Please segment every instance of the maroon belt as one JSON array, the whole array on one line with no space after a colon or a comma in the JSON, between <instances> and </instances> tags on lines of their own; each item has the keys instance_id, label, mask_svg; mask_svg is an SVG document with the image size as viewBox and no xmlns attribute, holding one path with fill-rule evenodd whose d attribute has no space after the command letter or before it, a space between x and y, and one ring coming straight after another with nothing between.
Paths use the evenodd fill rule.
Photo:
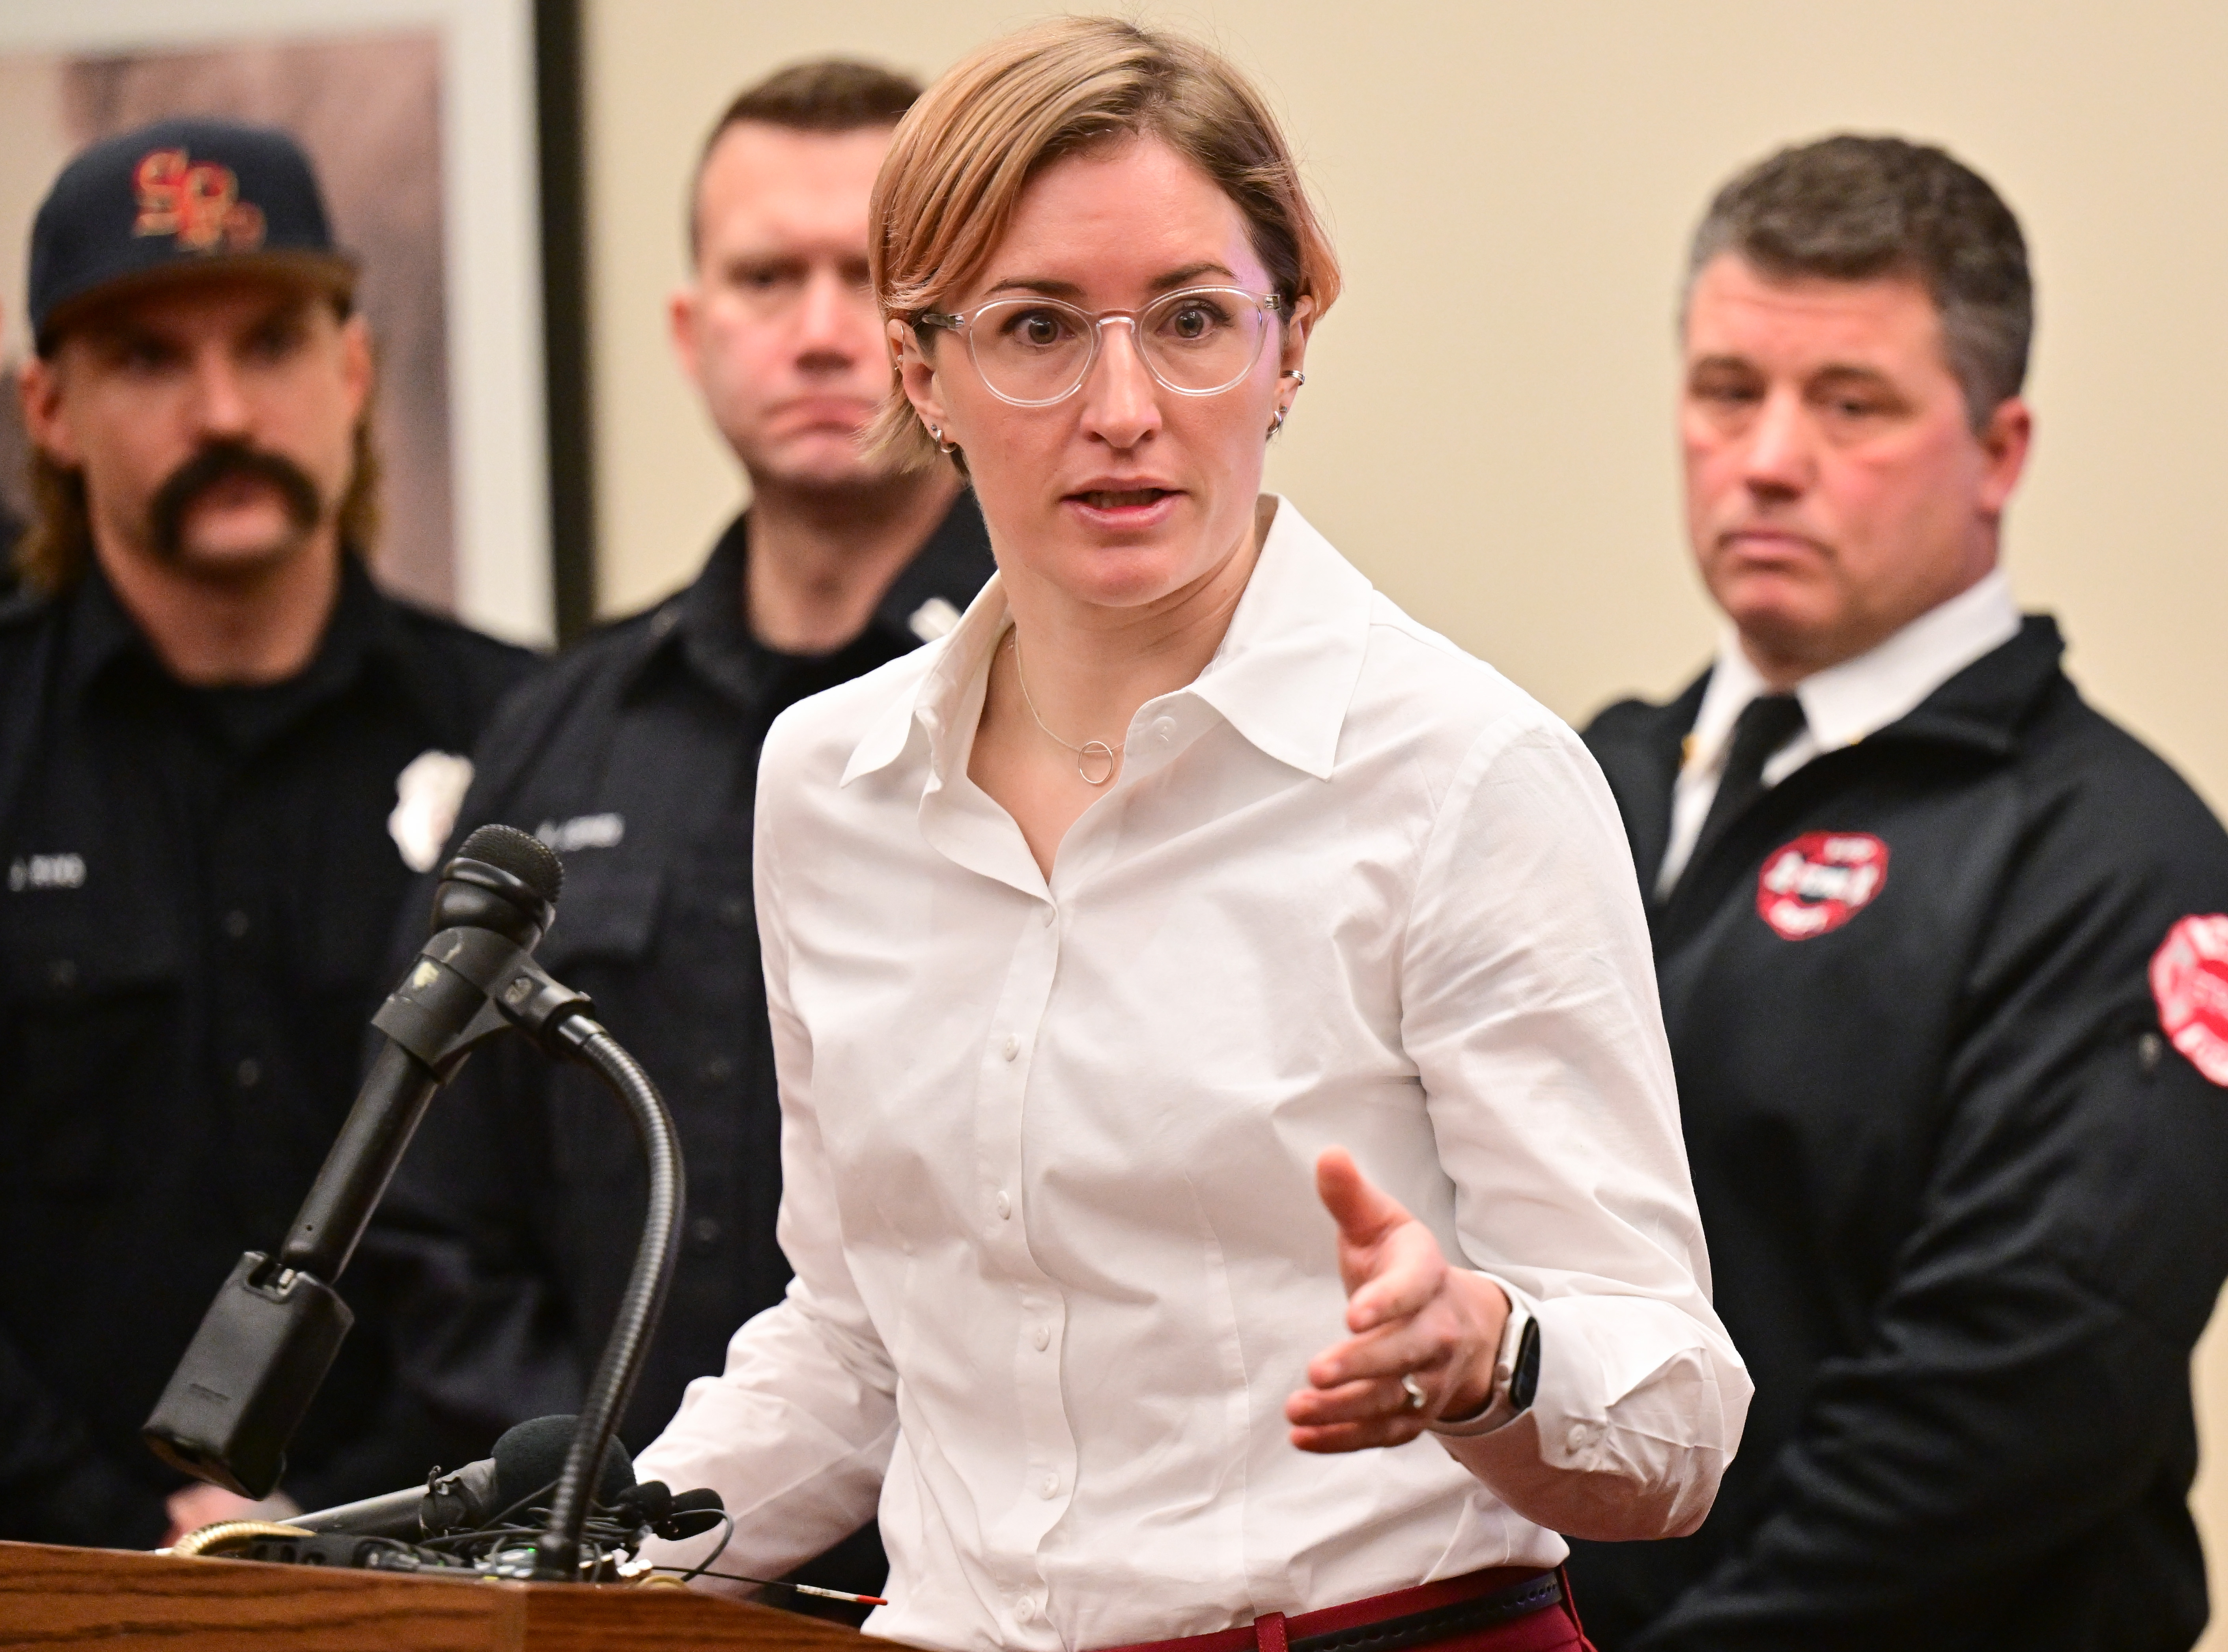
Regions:
<instances>
[{"instance_id":1,"label":"maroon belt","mask_svg":"<svg viewBox=\"0 0 2228 1652\"><path fill-rule=\"evenodd\" d=\"M1392 1652L1489 1630L1563 1604L1566 1598L1559 1572L1502 1566L1289 1617L1280 1613L1265 1613L1252 1623L1201 1635L1110 1649L1108 1652Z\"/></svg>"}]
</instances>

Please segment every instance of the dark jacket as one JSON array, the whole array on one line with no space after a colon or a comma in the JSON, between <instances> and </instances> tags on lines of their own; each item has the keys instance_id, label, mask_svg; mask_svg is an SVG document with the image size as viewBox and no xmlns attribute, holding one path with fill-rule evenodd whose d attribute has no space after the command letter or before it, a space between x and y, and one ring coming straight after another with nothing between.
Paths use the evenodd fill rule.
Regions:
<instances>
[{"instance_id":1,"label":"dark jacket","mask_svg":"<svg viewBox=\"0 0 2228 1652\"><path fill-rule=\"evenodd\" d=\"M671 1293L621 1434L633 1450L661 1432L688 1380L719 1370L727 1341L746 1318L778 1300L791 1275L772 1226L780 1194L778 1109L752 893L752 821L759 751L772 719L794 701L906 653L970 602L994 567L973 496L964 494L851 644L823 657L781 656L753 640L743 612L748 517L730 527L694 586L648 612L602 629L549 666L509 701L485 741L457 831L498 820L536 832L560 851L567 874L555 921L538 955L556 978L592 996L599 1017L657 1080L675 1117L687 1172L685 1239ZM434 1107L398 1175L369 1243L412 1274L405 1337L425 1397L487 1435L528 1416L573 1408L615 1315L639 1235L645 1194L642 1159L625 1116L591 1078L505 1040L475 1055Z\"/></svg>"},{"instance_id":2,"label":"dark jacket","mask_svg":"<svg viewBox=\"0 0 2228 1652\"><path fill-rule=\"evenodd\" d=\"M1802 767L1740 815L1651 912L1662 996L1719 1309L1757 1384L1744 1441L1709 1521L1693 1538L1648 1546L1576 1545L1576 1597L1603 1651L1998 1648L2025 1652L2180 1652L2206 1622L2204 1566L2186 1501L2196 1463L2188 1361L2228 1271L2228 1097L2163 1039L2147 969L2178 919L2228 910L2228 837L2189 788L2150 752L2085 705L2062 670L2053 622L2031 617L2018 637L1957 675L1897 724ZM1643 887L1652 888L1667 840L1673 784L1705 684L1666 706L1615 705L1585 734L1620 803Z\"/></svg>"},{"instance_id":3,"label":"dark jacket","mask_svg":"<svg viewBox=\"0 0 2228 1652\"><path fill-rule=\"evenodd\" d=\"M163 1498L182 1481L145 1450L138 1431L209 1303L241 1252L280 1242L355 1094L364 1022L388 987L387 938L413 876L387 832L398 772L426 749L467 750L528 656L382 596L351 556L334 615L312 663L291 682L256 689L189 689L168 676L96 568L60 599L16 599L0 620L0 1538L150 1546L164 1530ZM390 1375L376 1322L358 1325L296 1442L285 1489L310 1506L390 1488L424 1474L431 1435L389 1415Z\"/></svg>"}]
</instances>

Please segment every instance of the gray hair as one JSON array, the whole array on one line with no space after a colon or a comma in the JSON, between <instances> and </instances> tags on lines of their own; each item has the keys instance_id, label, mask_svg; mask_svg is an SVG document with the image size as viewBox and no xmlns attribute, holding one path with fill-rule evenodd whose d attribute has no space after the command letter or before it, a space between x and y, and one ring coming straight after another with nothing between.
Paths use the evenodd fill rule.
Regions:
<instances>
[{"instance_id":1,"label":"gray hair","mask_svg":"<svg viewBox=\"0 0 2228 1652\"><path fill-rule=\"evenodd\" d=\"M1732 253L1767 277L1862 281L1899 275L1917 279L1928 289L1941 319L1947 363L1959 382L1976 433L2002 401L2019 394L2026 378L2033 329L2033 298L2026 244L2016 216L1986 180L1941 149L1891 138L1841 134L1783 150L1742 171L1720 189L1694 235L1687 273L1686 299L1704 267L1722 253Z\"/></svg>"}]
</instances>

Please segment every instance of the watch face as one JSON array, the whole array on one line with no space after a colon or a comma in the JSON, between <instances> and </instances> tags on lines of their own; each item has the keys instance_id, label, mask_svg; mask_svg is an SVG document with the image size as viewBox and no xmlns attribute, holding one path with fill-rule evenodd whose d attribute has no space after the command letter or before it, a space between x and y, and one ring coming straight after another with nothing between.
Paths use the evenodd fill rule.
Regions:
<instances>
[{"instance_id":1,"label":"watch face","mask_svg":"<svg viewBox=\"0 0 2228 1652\"><path fill-rule=\"evenodd\" d=\"M1514 1409L1520 1412L1528 1408L1533 1402L1538 1384L1540 1359L1540 1335L1538 1319L1534 1317L1527 1322L1521 1335L1519 1349L1512 1369L1509 1389L1509 1399Z\"/></svg>"}]
</instances>

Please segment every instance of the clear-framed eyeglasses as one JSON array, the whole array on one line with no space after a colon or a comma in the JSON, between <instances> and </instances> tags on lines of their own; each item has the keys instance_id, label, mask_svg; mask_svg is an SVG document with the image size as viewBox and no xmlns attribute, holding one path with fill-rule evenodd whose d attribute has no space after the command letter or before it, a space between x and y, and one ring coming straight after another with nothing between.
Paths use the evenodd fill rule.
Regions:
<instances>
[{"instance_id":1,"label":"clear-framed eyeglasses","mask_svg":"<svg viewBox=\"0 0 2228 1652\"><path fill-rule=\"evenodd\" d=\"M1206 396L1228 391L1244 380L1258 362L1273 313L1285 307L1280 296L1207 285L1169 292L1140 310L1090 312L1058 300L1035 296L993 300L964 314L923 311L918 324L946 330L964 338L976 370L991 393L1013 406L1040 408L1066 400L1084 385L1100 352L1104 330L1113 323L1129 326L1137 353L1156 381L1177 395Z\"/></svg>"}]
</instances>

